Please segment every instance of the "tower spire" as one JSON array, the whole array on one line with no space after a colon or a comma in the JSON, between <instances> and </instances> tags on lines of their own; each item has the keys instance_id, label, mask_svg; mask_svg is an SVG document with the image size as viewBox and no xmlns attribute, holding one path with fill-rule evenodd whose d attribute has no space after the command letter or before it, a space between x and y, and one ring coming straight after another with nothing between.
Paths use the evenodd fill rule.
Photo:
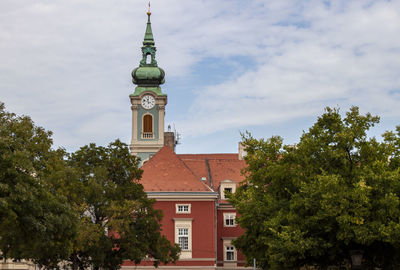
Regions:
<instances>
[{"instance_id":1,"label":"tower spire","mask_svg":"<svg viewBox=\"0 0 400 270\"><path fill-rule=\"evenodd\" d=\"M135 90L136 95L141 93L141 92L149 90L149 87L153 87L151 91L156 91L158 95L163 95L159 86L164 83L165 71L158 67L156 59L156 49L152 31L151 23L150 18L151 14L150 7L150 2L149 0L147 14L148 18L143 42L143 46L141 48L142 54L142 58L139 64L139 67L134 69L132 72L132 78L134 84L138 85Z\"/></svg>"},{"instance_id":2,"label":"tower spire","mask_svg":"<svg viewBox=\"0 0 400 270\"><path fill-rule=\"evenodd\" d=\"M138 156L144 161L148 159L160 149L164 146L164 130L165 106L167 103L167 95L163 93L160 86L165 82L165 73L163 69L158 66L156 59L156 49L152 31L150 18L151 14L150 1L148 1L147 22L142 48L141 46L142 58L140 61L139 66L132 71L132 82L136 85L134 93L130 95L132 114L132 138L130 146L131 153Z\"/></svg>"},{"instance_id":3,"label":"tower spire","mask_svg":"<svg viewBox=\"0 0 400 270\"><path fill-rule=\"evenodd\" d=\"M150 0L149 0L148 5L148 10L147 12L148 18L145 35L143 43L144 46L148 45L152 46L156 45L155 44L152 31L150 18L151 14L150 7Z\"/></svg>"}]
</instances>

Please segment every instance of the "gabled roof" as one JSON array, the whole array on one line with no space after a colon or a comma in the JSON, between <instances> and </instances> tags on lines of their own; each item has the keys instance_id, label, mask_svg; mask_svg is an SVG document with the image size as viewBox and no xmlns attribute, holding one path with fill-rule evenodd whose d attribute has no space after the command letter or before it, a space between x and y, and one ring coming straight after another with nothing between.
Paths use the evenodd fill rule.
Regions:
<instances>
[{"instance_id":1,"label":"gabled roof","mask_svg":"<svg viewBox=\"0 0 400 270\"><path fill-rule=\"evenodd\" d=\"M246 166L245 160L239 160L238 154L175 154L172 149L167 146L165 146L142 166L143 172L142 178L140 182L144 187L145 191L150 193L159 192L185 193L202 192L218 192L219 187L221 182L225 180L230 180L237 184L245 179L240 170ZM206 181L201 180L206 176Z\"/></svg>"},{"instance_id":2,"label":"gabled roof","mask_svg":"<svg viewBox=\"0 0 400 270\"><path fill-rule=\"evenodd\" d=\"M142 166L143 172L142 178L139 182L143 185L145 191L149 192L208 192L212 191L208 186L201 182L178 156L167 146L165 146L160 150L149 160Z\"/></svg>"}]
</instances>

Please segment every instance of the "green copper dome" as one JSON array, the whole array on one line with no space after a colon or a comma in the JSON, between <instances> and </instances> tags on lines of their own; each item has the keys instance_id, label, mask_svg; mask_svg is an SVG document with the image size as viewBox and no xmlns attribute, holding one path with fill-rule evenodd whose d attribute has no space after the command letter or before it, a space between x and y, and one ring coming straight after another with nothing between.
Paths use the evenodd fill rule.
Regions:
<instances>
[{"instance_id":1,"label":"green copper dome","mask_svg":"<svg viewBox=\"0 0 400 270\"><path fill-rule=\"evenodd\" d=\"M135 68L132 72L132 82L137 85L134 95L137 95L146 90L153 91L152 89L158 89L157 94L163 95L159 86L165 82L165 74L164 70L158 67L156 59L155 60L156 49L151 26L150 17L151 13L148 11L148 19L144 38L142 50L142 59L140 62L139 67Z\"/></svg>"},{"instance_id":2,"label":"green copper dome","mask_svg":"<svg viewBox=\"0 0 400 270\"><path fill-rule=\"evenodd\" d=\"M164 83L165 81L164 76L165 78L165 74L164 70L158 67L148 67L144 66L146 67L141 67L135 68L132 72L132 80L134 84L141 86L157 86Z\"/></svg>"}]
</instances>

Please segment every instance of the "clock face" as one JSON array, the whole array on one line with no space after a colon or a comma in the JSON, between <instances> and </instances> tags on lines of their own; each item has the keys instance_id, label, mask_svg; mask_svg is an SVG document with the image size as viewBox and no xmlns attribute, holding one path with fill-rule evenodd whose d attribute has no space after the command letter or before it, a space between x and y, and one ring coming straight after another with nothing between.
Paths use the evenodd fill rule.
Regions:
<instances>
[{"instance_id":1,"label":"clock face","mask_svg":"<svg viewBox=\"0 0 400 270\"><path fill-rule=\"evenodd\" d=\"M154 107L155 103L155 101L154 97L150 95L147 95L142 98L141 103L142 107L146 109L150 109Z\"/></svg>"}]
</instances>

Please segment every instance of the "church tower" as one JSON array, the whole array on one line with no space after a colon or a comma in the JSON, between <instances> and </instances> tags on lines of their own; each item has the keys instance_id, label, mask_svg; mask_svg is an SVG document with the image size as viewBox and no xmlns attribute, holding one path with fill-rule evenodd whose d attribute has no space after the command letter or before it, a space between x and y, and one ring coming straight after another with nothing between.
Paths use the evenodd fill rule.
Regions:
<instances>
[{"instance_id":1,"label":"church tower","mask_svg":"<svg viewBox=\"0 0 400 270\"><path fill-rule=\"evenodd\" d=\"M151 14L150 9L147 13L148 19L142 49L142 58L138 67L132 71L132 80L136 87L134 93L130 95L132 114L132 137L130 146L131 154L138 156L143 161L147 160L164 146L164 127L165 107L167 103L167 95L162 92L160 85L164 83L165 71L158 67L155 57L156 49L152 31L150 19Z\"/></svg>"}]
</instances>

